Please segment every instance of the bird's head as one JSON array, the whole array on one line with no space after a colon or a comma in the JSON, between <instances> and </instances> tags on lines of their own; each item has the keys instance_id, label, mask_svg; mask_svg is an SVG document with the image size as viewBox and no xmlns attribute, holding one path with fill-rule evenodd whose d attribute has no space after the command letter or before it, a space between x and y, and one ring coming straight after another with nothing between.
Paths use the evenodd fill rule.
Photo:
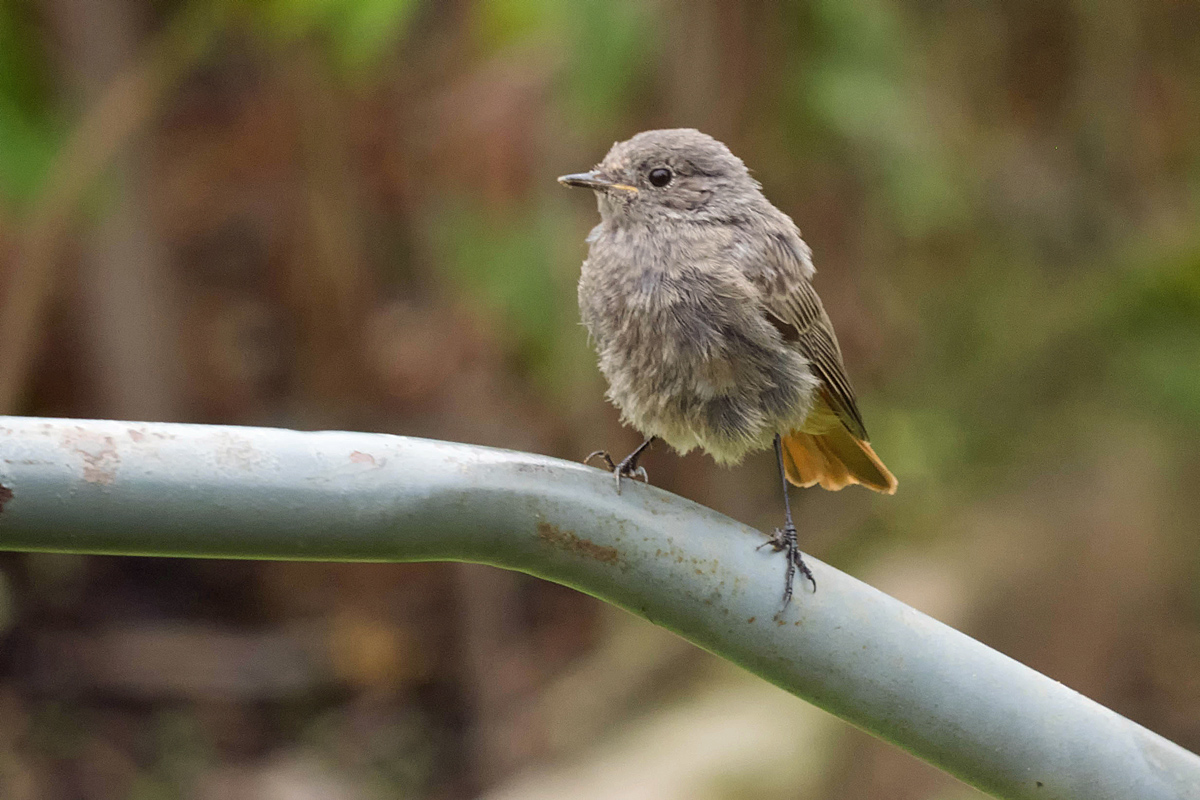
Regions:
<instances>
[{"instance_id":1,"label":"bird's head","mask_svg":"<svg viewBox=\"0 0 1200 800\"><path fill-rule=\"evenodd\" d=\"M750 175L743 162L721 142L694 129L668 129L642 132L626 141L615 143L601 163L589 172L561 176L558 180L563 185L595 190L602 218L619 223L623 221L661 222L672 219L697 223L724 221L744 215L747 204L764 203L759 184Z\"/></svg>"}]
</instances>

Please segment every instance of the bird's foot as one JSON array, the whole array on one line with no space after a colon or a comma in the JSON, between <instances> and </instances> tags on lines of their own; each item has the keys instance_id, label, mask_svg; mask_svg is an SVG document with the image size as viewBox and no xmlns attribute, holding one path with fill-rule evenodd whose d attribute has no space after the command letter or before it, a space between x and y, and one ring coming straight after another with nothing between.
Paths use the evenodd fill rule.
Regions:
<instances>
[{"instance_id":1,"label":"bird's foot","mask_svg":"<svg viewBox=\"0 0 1200 800\"><path fill-rule=\"evenodd\" d=\"M816 589L816 583L813 574L803 559L798 545L797 532L793 523L789 520L783 528L776 528L768 541L760 545L758 549L770 545L775 552L786 552L785 586L783 596L783 608L786 609L792 599L795 576L798 572L811 583L815 593Z\"/></svg>"},{"instance_id":2,"label":"bird's foot","mask_svg":"<svg viewBox=\"0 0 1200 800\"><path fill-rule=\"evenodd\" d=\"M621 482L623 478L639 479L648 484L648 474L644 467L637 466L638 459L645 448L644 444L619 462L614 462L609 453L603 450L594 451L585 458L583 463L587 464L596 458L602 459L606 466L615 475L617 493L621 494Z\"/></svg>"}]
</instances>

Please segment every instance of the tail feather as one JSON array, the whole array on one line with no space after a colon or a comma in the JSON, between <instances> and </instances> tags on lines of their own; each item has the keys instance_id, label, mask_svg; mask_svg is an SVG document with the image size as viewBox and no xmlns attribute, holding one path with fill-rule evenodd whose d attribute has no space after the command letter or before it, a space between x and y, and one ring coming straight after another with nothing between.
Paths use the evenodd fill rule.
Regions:
<instances>
[{"instance_id":1,"label":"tail feather","mask_svg":"<svg viewBox=\"0 0 1200 800\"><path fill-rule=\"evenodd\" d=\"M874 452L869 443L858 439L841 425L821 434L812 434L797 430L782 437L786 478L792 483L804 487L819 485L828 490L839 490L850 484L859 484L886 494L894 494L899 482Z\"/></svg>"}]
</instances>

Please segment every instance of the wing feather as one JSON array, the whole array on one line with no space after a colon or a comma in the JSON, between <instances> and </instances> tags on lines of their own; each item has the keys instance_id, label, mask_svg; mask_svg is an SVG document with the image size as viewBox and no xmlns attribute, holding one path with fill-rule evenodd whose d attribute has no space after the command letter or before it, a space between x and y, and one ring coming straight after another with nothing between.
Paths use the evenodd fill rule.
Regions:
<instances>
[{"instance_id":1,"label":"wing feather","mask_svg":"<svg viewBox=\"0 0 1200 800\"><path fill-rule=\"evenodd\" d=\"M810 362L817 377L822 381L826 403L853 436L865 441L869 438L856 403L855 394L845 371L842 355L832 324L810 280L813 270L808 248L792 225L791 229L766 237L769 244L762 258L763 263L750 270L749 275L759 288L767 317L781 332L785 340L794 345Z\"/></svg>"}]
</instances>

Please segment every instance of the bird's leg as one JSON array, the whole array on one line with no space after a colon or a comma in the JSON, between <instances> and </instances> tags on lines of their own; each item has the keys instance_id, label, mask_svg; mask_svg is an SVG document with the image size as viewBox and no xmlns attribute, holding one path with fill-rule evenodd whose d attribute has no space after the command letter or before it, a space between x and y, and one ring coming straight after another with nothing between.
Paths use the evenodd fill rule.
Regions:
<instances>
[{"instance_id":1,"label":"bird's leg","mask_svg":"<svg viewBox=\"0 0 1200 800\"><path fill-rule=\"evenodd\" d=\"M777 552L784 551L786 555L785 584L783 596L783 606L785 610L792 598L795 575L798 570L812 585L815 593L816 583L811 571L804 562L798 546L797 533L792 517L788 492L788 486L783 458L781 436L777 433L773 441L782 485L785 514L785 524L782 529L777 528L773 531L772 538L759 547L770 545Z\"/></svg>"},{"instance_id":2,"label":"bird's leg","mask_svg":"<svg viewBox=\"0 0 1200 800\"><path fill-rule=\"evenodd\" d=\"M613 472L617 486L617 494L621 493L621 481L623 477L635 478L640 476L644 482L648 482L648 475L643 467L636 466L641 455L652 445L658 436L650 436L637 448L618 463L614 463L609 453L603 450L594 451L585 458L584 463L590 462L593 458L600 457L605 463L608 469Z\"/></svg>"}]
</instances>

